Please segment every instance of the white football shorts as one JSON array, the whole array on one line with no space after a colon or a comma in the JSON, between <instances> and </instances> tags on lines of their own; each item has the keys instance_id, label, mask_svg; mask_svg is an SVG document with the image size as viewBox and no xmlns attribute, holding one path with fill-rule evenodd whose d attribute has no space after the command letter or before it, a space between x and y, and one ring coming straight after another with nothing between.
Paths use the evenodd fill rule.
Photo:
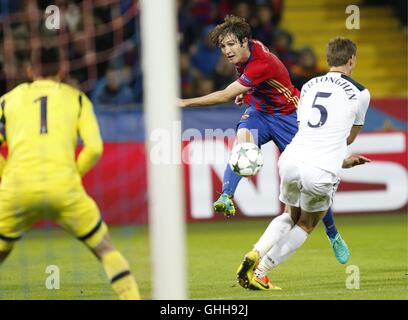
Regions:
<instances>
[{"instance_id":1,"label":"white football shorts","mask_svg":"<svg viewBox=\"0 0 408 320\"><path fill-rule=\"evenodd\" d=\"M278 164L281 179L279 200L288 205L298 207L307 212L319 212L328 210L332 204L334 195L337 189L340 179L337 175L312 165L307 164L295 159L286 157L282 154Z\"/></svg>"}]
</instances>

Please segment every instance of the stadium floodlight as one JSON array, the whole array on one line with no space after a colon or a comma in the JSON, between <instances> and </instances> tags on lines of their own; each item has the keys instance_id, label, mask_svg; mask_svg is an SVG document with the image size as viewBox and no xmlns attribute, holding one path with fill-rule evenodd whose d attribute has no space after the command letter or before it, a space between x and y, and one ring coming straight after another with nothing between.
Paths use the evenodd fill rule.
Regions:
<instances>
[{"instance_id":1,"label":"stadium floodlight","mask_svg":"<svg viewBox=\"0 0 408 320\"><path fill-rule=\"evenodd\" d=\"M180 110L176 103L176 97L179 91L176 26L176 4L174 0L165 1L159 0L141 0L142 59L144 75L144 102L148 167L149 221L153 289L153 299L186 299L185 244L185 222L181 164L177 159L181 154L181 130L174 130L176 124L180 124ZM169 151L174 155L168 158ZM168 141L172 143L170 150ZM157 148L164 148L157 152Z\"/></svg>"}]
</instances>

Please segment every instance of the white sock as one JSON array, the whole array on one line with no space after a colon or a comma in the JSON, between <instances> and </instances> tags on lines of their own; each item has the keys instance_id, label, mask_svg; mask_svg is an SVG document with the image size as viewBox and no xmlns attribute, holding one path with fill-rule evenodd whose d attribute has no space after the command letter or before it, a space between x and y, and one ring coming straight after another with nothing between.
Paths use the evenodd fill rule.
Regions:
<instances>
[{"instance_id":1,"label":"white sock","mask_svg":"<svg viewBox=\"0 0 408 320\"><path fill-rule=\"evenodd\" d=\"M271 248L261 260L257 268L254 273L256 277L261 278L265 276L271 269L276 267L287 259L296 252L296 251L306 240L308 236L307 232L297 225L295 225L276 245Z\"/></svg>"},{"instance_id":2,"label":"white sock","mask_svg":"<svg viewBox=\"0 0 408 320\"><path fill-rule=\"evenodd\" d=\"M274 245L285 235L290 231L294 224L294 223L289 213L284 212L279 216L273 219L263 234L258 241L254 246L254 250L256 250L260 253L260 257L263 257L272 247Z\"/></svg>"}]
</instances>

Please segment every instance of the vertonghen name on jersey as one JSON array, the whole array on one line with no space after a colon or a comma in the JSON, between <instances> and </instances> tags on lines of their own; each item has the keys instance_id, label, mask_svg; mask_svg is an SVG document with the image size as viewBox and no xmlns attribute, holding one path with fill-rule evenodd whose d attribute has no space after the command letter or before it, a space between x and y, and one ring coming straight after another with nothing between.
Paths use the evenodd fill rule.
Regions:
<instances>
[{"instance_id":1,"label":"vertonghen name on jersey","mask_svg":"<svg viewBox=\"0 0 408 320\"><path fill-rule=\"evenodd\" d=\"M313 79L307 83L307 87L308 89L312 87L314 85L318 83L328 82L333 83L337 85L343 89L347 95L349 100L357 100L356 94L356 90L352 84L347 80L340 78L332 76L327 76L317 77ZM306 92L307 91L304 87L304 91Z\"/></svg>"}]
</instances>

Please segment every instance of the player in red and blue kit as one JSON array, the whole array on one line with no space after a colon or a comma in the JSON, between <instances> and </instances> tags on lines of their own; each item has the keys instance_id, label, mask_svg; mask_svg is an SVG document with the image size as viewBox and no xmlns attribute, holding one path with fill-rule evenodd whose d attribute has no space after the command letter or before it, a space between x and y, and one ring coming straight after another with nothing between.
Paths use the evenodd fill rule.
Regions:
<instances>
[{"instance_id":1,"label":"player in red and blue kit","mask_svg":"<svg viewBox=\"0 0 408 320\"><path fill-rule=\"evenodd\" d=\"M247 108L237 126L237 136L236 143L252 142L260 146L272 140L282 152L291 141L298 130L296 107L299 100L299 92L292 84L287 70L280 60L265 47L261 42L252 39L250 26L244 19L234 16L227 16L224 23L217 26L210 34L211 40L220 47L221 51L230 63L234 64L239 78L225 89L200 97L188 99L180 99L179 104L184 107L189 106L209 106L229 102L235 98L235 103L239 105L244 104ZM215 211L222 212L227 216L235 215L235 209L232 198L241 178L232 171L228 164L224 174L222 196L213 204ZM333 213L330 208L323 221L336 258L340 263L345 264L349 258L349 251L346 244L338 232L334 222ZM294 222L286 211L273 220L255 247L261 256L269 250L273 243L268 242L272 234L290 229Z\"/></svg>"}]
</instances>

